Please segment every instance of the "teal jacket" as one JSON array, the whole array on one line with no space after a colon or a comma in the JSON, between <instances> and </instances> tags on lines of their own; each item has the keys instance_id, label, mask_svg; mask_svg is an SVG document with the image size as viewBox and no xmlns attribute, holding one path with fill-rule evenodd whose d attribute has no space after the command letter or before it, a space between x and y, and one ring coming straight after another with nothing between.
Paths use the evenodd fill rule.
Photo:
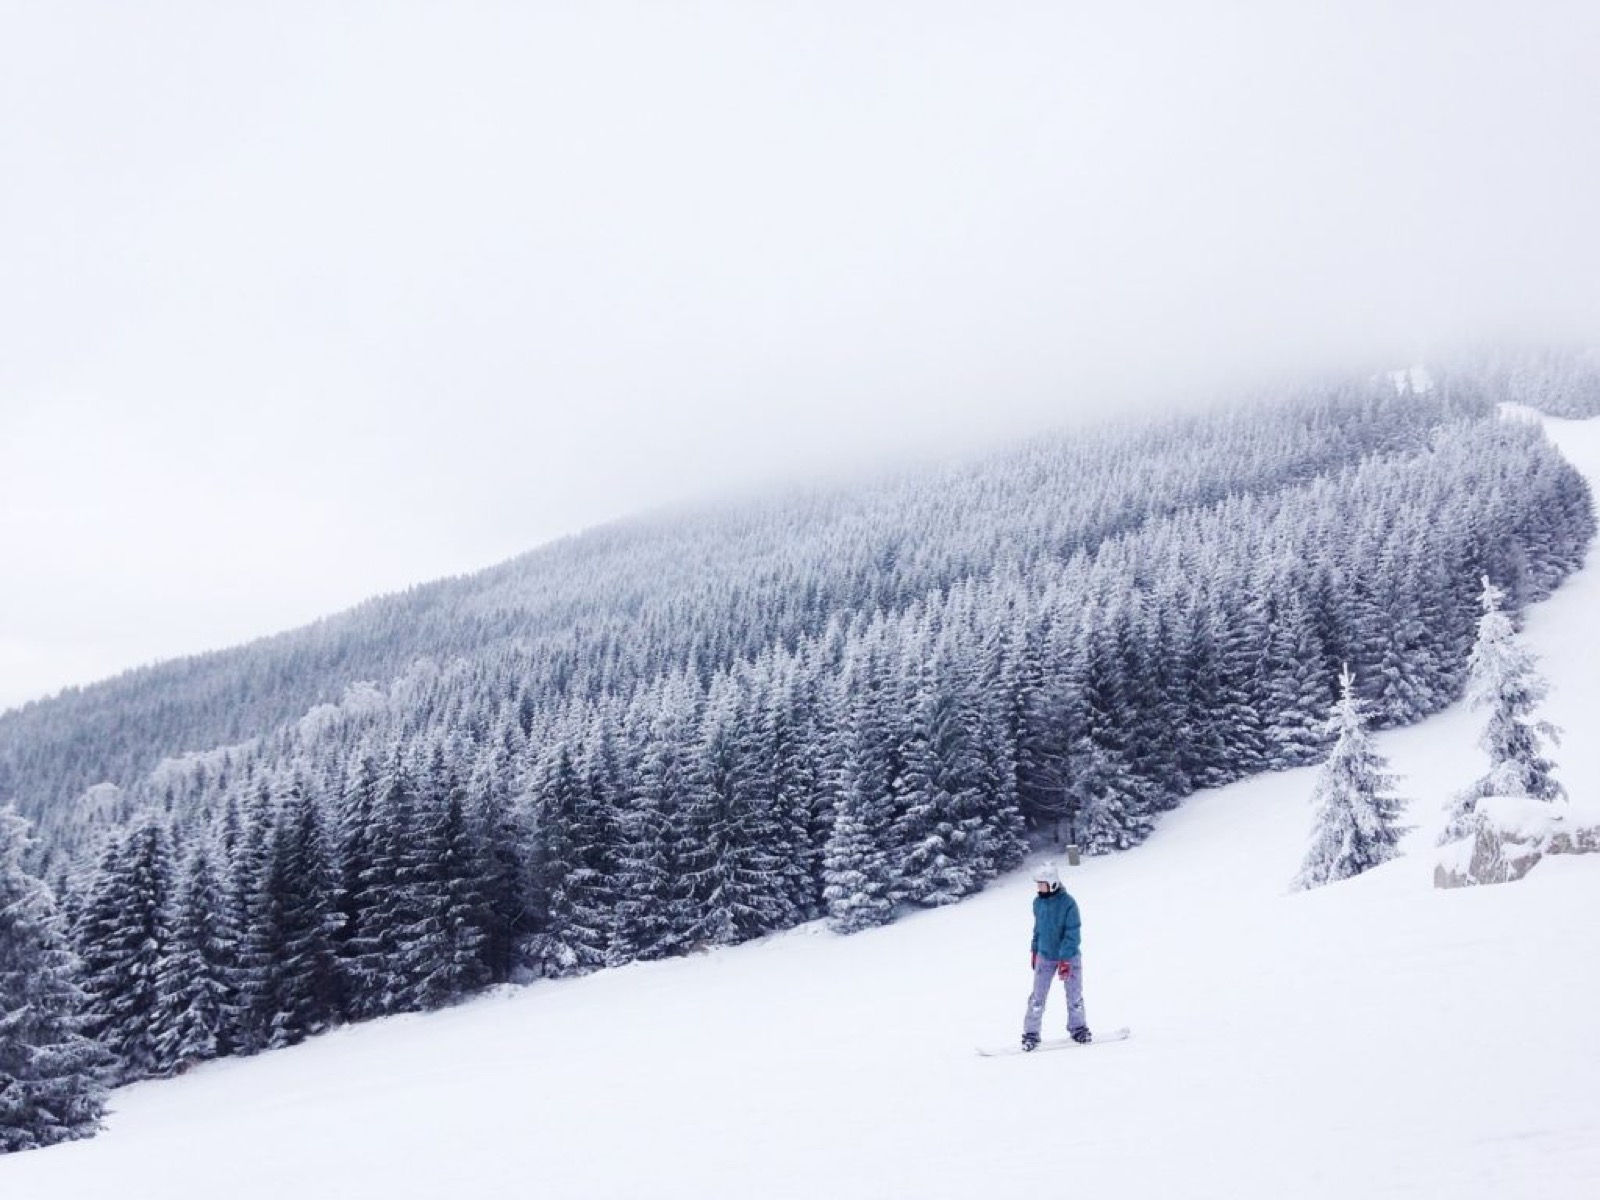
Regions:
<instances>
[{"instance_id":1,"label":"teal jacket","mask_svg":"<svg viewBox=\"0 0 1600 1200\"><path fill-rule=\"evenodd\" d=\"M1075 900L1064 890L1058 889L1048 895L1037 895L1033 901L1034 927L1031 951L1043 959L1056 960L1076 958L1080 953L1080 915Z\"/></svg>"}]
</instances>

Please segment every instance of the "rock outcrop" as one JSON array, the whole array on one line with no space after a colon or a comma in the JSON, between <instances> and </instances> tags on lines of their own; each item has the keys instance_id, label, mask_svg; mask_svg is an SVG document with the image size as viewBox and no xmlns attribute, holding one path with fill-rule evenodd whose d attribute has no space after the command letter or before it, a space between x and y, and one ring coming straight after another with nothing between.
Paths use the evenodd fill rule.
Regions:
<instances>
[{"instance_id":1,"label":"rock outcrop","mask_svg":"<svg viewBox=\"0 0 1600 1200\"><path fill-rule=\"evenodd\" d=\"M1512 882L1522 878L1548 854L1600 853L1600 822L1580 818L1564 803L1551 804L1522 797L1491 797L1480 801L1472 834L1442 848L1434 872L1435 887L1448 888Z\"/></svg>"}]
</instances>

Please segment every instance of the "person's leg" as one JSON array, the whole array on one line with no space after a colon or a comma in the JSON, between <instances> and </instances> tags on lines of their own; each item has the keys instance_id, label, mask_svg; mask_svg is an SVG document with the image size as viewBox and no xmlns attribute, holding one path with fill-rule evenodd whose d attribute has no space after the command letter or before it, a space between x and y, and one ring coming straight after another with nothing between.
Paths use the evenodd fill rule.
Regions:
<instances>
[{"instance_id":1,"label":"person's leg","mask_svg":"<svg viewBox=\"0 0 1600 1200\"><path fill-rule=\"evenodd\" d=\"M1051 983L1058 965L1056 961L1040 958L1035 965L1033 985L1025 1015L1024 1034L1038 1036L1041 1030L1043 1014Z\"/></svg>"},{"instance_id":2,"label":"person's leg","mask_svg":"<svg viewBox=\"0 0 1600 1200\"><path fill-rule=\"evenodd\" d=\"M1080 956L1068 960L1069 972L1063 983L1066 996L1069 1034L1087 1028L1082 987L1082 960Z\"/></svg>"}]
</instances>

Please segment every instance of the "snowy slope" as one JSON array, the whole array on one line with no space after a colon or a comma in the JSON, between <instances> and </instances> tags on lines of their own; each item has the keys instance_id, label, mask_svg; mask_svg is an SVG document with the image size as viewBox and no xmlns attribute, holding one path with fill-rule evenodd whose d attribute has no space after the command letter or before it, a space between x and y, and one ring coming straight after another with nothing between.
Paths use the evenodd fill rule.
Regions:
<instances>
[{"instance_id":1,"label":"snowy slope","mask_svg":"<svg viewBox=\"0 0 1600 1200\"><path fill-rule=\"evenodd\" d=\"M1021 875L964 904L844 940L812 926L737 949L497 994L445 1013L370 1023L255 1060L212 1063L179 1080L124 1089L99 1139L0 1159L0 1197L11 1200L483 1197L952 1197L1072 1194L1125 1197L1600 1196L1600 944L1593 918L1600 895L1600 856L1547 860L1520 884L1445 893L1432 888L1433 841L1447 796L1481 770L1475 715L1459 710L1378 740L1415 802L1407 857L1358 879L1305 895L1286 892L1309 832L1311 771L1284 773L1193 797L1143 848L1068 872L1083 914L1090 1024L1135 1026L1130 1042L1028 1058L978 1059L973 1044L1015 1037L1027 984L1030 883ZM1592 564L1531 615L1526 634L1554 688L1547 713L1570 733L1556 759L1577 805L1600 809L1600 645L1589 624L1600 607L1600 563ZM1600 424L1549 423L1555 437L1592 481L1600 481ZM1056 995L1046 1032L1064 1020Z\"/></svg>"}]
</instances>

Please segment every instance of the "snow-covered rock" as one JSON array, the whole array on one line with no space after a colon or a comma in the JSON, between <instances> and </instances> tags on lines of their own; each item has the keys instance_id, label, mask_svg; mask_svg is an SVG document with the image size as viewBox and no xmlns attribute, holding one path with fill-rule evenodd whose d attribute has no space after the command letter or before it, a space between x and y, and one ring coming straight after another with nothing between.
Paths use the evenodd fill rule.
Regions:
<instances>
[{"instance_id":1,"label":"snow-covered rock","mask_svg":"<svg viewBox=\"0 0 1600 1200\"><path fill-rule=\"evenodd\" d=\"M1472 835L1448 844L1440 851L1434 873L1435 887L1448 888L1512 882L1523 878L1547 854L1600 852L1600 822L1592 814L1575 812L1565 803L1547 803L1522 796L1489 797L1479 801Z\"/></svg>"}]
</instances>

